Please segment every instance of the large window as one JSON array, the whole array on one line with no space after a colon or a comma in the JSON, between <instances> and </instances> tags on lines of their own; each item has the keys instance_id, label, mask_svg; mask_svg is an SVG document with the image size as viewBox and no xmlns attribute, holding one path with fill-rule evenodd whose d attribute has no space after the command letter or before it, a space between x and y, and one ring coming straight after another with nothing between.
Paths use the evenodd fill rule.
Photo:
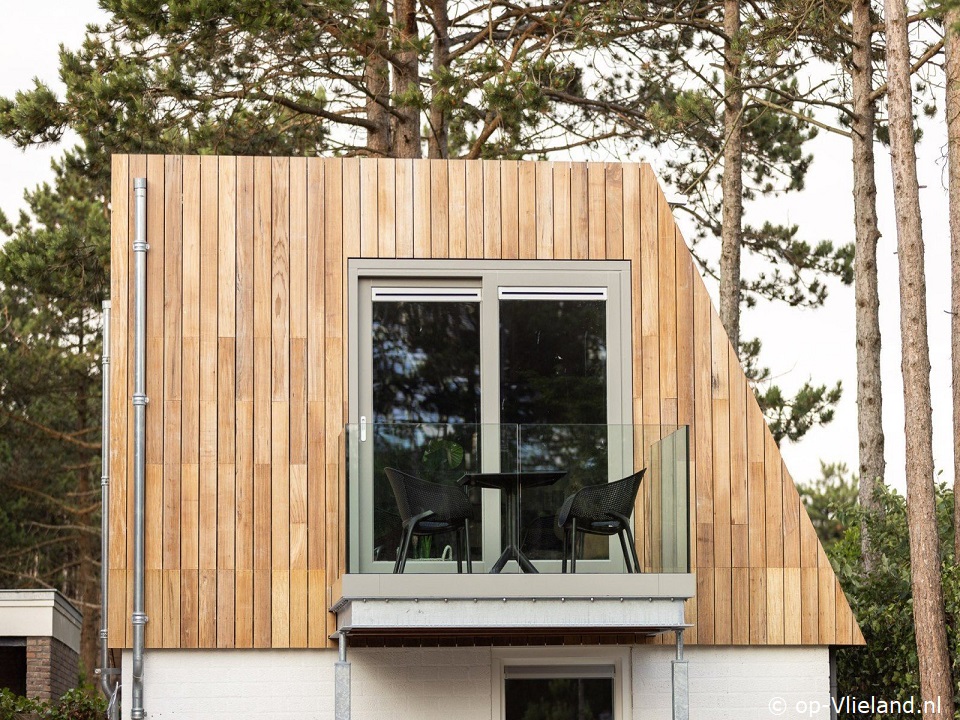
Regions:
<instances>
[{"instance_id":1,"label":"large window","mask_svg":"<svg viewBox=\"0 0 960 720\"><path fill-rule=\"evenodd\" d=\"M407 472L429 474L433 481L453 482L466 471L503 472L520 452L526 468L543 464L570 470L560 483L524 492L520 522L524 553L534 561L560 563L562 541L555 529L556 511L566 495L583 486L620 478L619 441L611 441L609 428L630 422L629 264L625 263L552 263L355 261L351 266L351 290L357 312L351 315L352 355L350 420L362 427L359 487L350 490L371 521L357 524L365 529L350 545L364 568L389 570L400 536L400 519L383 468L402 465ZM507 529L501 519L508 514L497 491L472 490L480 521L472 535L472 556L484 571L499 554ZM607 537L590 537L581 555L585 562L621 562L619 548L612 548ZM407 571L438 568L417 562L440 558L449 549L442 544L422 543Z\"/></svg>"}]
</instances>

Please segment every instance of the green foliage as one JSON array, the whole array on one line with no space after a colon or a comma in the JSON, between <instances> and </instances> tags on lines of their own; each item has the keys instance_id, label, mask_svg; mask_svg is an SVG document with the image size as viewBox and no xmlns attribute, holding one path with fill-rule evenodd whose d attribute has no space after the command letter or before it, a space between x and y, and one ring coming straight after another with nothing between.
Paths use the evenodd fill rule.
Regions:
<instances>
[{"instance_id":1,"label":"green foliage","mask_svg":"<svg viewBox=\"0 0 960 720\"><path fill-rule=\"evenodd\" d=\"M0 720L102 720L106 711L106 700L81 689L73 689L64 694L59 700L43 701L16 696L7 689L0 689Z\"/></svg>"},{"instance_id":2,"label":"green foliage","mask_svg":"<svg viewBox=\"0 0 960 720\"><path fill-rule=\"evenodd\" d=\"M460 443L442 438L437 438L429 442L423 454L424 469L434 472L457 469L464 460L464 448Z\"/></svg>"},{"instance_id":3,"label":"green foliage","mask_svg":"<svg viewBox=\"0 0 960 720\"><path fill-rule=\"evenodd\" d=\"M785 395L779 385L770 385L771 371L758 363L762 345L758 337L750 340L741 342L740 354L746 376L754 384L754 393L774 437L778 444L785 438L795 442L801 438L814 426L824 426L832 421L835 407L842 395L842 384L838 381L835 386L815 385L808 381L791 397Z\"/></svg>"},{"instance_id":4,"label":"green foliage","mask_svg":"<svg viewBox=\"0 0 960 720\"><path fill-rule=\"evenodd\" d=\"M819 493L805 494L808 508L816 508L831 491L839 504L832 511L839 522L848 526L844 536L829 547L828 554L867 642L865 647L840 648L837 652L839 694L863 698L872 696L889 700L905 700L914 696L919 706L919 673L914 630L906 504L904 497L881 485L876 495L882 511L865 519L849 495L849 488L837 490L836 485L844 485L846 481L826 480L826 471ZM942 577L954 678L960 677L960 570L953 558L953 491L939 484L936 488L937 519L940 537ZM869 521L870 535L878 557L877 567L868 576L863 569L860 544L860 523Z\"/></svg>"},{"instance_id":5,"label":"green foliage","mask_svg":"<svg viewBox=\"0 0 960 720\"><path fill-rule=\"evenodd\" d=\"M821 461L821 476L808 484L798 485L798 490L810 518L825 549L829 554L834 544L843 539L849 527L850 513L855 508L858 497L858 479L843 462L828 464Z\"/></svg>"}]
</instances>

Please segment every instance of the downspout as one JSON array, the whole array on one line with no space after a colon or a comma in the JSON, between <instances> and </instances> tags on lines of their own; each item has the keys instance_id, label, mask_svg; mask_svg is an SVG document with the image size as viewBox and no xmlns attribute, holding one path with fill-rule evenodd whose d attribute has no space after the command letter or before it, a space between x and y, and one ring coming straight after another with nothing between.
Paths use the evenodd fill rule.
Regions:
<instances>
[{"instance_id":1,"label":"downspout","mask_svg":"<svg viewBox=\"0 0 960 720\"><path fill-rule=\"evenodd\" d=\"M146 178L135 178L134 183L135 205L135 234L133 246L135 279L134 296L134 389L132 402L134 413L134 573L132 626L133 640L131 720L143 720L146 714L143 705L143 679L144 627L148 620L144 612L144 496L145 474L145 411L148 400L145 394L146 276L146 254L149 247L146 241Z\"/></svg>"},{"instance_id":2,"label":"downspout","mask_svg":"<svg viewBox=\"0 0 960 720\"><path fill-rule=\"evenodd\" d=\"M100 643L100 661L98 671L101 689L108 701L107 716L110 720L116 720L118 707L115 694L119 684L118 680L119 670L110 666L108 639L108 575L109 553L109 497L110 415L110 302L105 300L102 304L102 355L101 364L102 388L101 487L101 625L99 633Z\"/></svg>"}]
</instances>

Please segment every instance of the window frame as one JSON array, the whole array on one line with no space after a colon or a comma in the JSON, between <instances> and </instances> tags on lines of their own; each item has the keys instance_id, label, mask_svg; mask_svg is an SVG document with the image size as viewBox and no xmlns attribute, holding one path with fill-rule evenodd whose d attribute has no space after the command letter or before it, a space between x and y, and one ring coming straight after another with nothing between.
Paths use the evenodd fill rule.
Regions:
<instances>
[{"instance_id":1,"label":"window frame","mask_svg":"<svg viewBox=\"0 0 960 720\"><path fill-rule=\"evenodd\" d=\"M604 669L612 666L614 710L614 720L630 720L632 716L632 648L627 646L548 646L542 647L507 648L492 648L491 720L505 720L505 685L507 667L554 668L596 666L598 674L584 677L608 677ZM547 671L542 675L532 674L530 678L554 676Z\"/></svg>"},{"instance_id":2,"label":"window frame","mask_svg":"<svg viewBox=\"0 0 960 720\"><path fill-rule=\"evenodd\" d=\"M485 297L500 301L499 287L528 288L542 283L543 287L581 289L585 286L604 289L602 298L609 309L615 309L616 316L608 316L608 335L616 333L617 352L608 347L613 337L608 337L607 376L608 425L629 425L633 423L633 361L631 260L554 260L408 259L352 258L348 260L347 315L347 357L348 424L358 425L365 416L361 388L363 369L369 359L360 342L361 325L373 301L367 287L402 287L407 283L435 289L476 289ZM488 388L482 401L485 415L499 404L499 381L482 373L480 386ZM363 550L364 542L360 537L350 543L350 568L372 567ZM485 548L500 547L500 522L485 523L483 542ZM488 312L482 317L481 336L498 337L499 328L490 322L496 316ZM362 528L360 502L355 502L348 508L350 528ZM497 367L486 354L492 352L490 343L481 344L483 372L492 372ZM484 505L498 501L497 491L484 490ZM350 496L359 500L362 496L360 486L350 488Z\"/></svg>"}]
</instances>

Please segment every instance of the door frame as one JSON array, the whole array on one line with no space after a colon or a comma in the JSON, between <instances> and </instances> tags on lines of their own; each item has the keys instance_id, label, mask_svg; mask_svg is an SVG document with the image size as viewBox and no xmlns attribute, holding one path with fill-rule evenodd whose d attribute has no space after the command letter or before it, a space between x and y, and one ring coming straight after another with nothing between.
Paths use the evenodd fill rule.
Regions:
<instances>
[{"instance_id":1,"label":"door frame","mask_svg":"<svg viewBox=\"0 0 960 720\"><path fill-rule=\"evenodd\" d=\"M348 262L346 303L348 400L347 423L357 427L363 414L361 387L362 364L370 360L361 349L360 337L362 314L370 308L371 298L361 298L361 286L368 286L367 280L417 284L436 287L480 287L484 297L497 297L497 286L602 286L608 288L607 308L616 307L618 312L607 312L607 425L633 425L633 370L631 261L517 260L454 260L351 258ZM354 471L348 473L348 495L355 499L348 507L349 568L372 568L362 551L364 544L356 533L361 526L362 487L359 482L359 461L362 456L356 439L345 433L345 438L356 447L348 447L348 457ZM493 392L481 390L481 419L483 425L499 424L499 376L497 364L490 361L489 354L500 352L481 341L481 388L491 388ZM485 569L483 558L493 559L499 555L501 531L498 512L489 512L494 503L499 503L499 492L484 489L482 499L484 516L481 560L477 569ZM498 314L481 311L481 337L499 337ZM611 536L609 560L578 561L588 573L593 563L609 564L621 551ZM559 571L560 560L537 560L550 572ZM632 447L619 449L624 457L633 453ZM383 562L383 571L389 572L389 563Z\"/></svg>"}]
</instances>

